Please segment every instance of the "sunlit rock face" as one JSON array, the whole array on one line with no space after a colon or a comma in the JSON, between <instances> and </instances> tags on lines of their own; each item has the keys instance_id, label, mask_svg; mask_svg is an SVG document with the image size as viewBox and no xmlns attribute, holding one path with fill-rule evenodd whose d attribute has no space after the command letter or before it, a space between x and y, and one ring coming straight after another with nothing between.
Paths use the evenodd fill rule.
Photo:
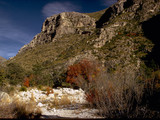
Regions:
<instances>
[{"instance_id":1,"label":"sunlit rock face","mask_svg":"<svg viewBox=\"0 0 160 120\"><path fill-rule=\"evenodd\" d=\"M52 16L47 18L43 24L42 28L41 33L37 34L30 43L22 47L19 51L20 54L21 52L29 49L41 44L43 44L56 41L56 39L62 37L62 35L69 34L81 34L86 31L89 33L91 33L94 28L96 27L95 20L95 19L90 17L87 15L81 13L73 12L65 12L60 14L54 15Z\"/></svg>"}]
</instances>

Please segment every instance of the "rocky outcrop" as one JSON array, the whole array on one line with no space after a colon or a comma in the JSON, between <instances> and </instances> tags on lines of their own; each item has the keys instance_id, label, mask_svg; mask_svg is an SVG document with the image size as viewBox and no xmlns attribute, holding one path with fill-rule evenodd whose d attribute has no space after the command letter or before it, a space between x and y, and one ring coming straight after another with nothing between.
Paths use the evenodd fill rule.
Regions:
<instances>
[{"instance_id":1,"label":"rocky outcrop","mask_svg":"<svg viewBox=\"0 0 160 120\"><path fill-rule=\"evenodd\" d=\"M41 33L37 34L29 44L25 45L20 49L19 53L21 53L21 52L29 49L41 44L43 44L56 41L56 40L66 34L84 34L88 33L91 34L93 29L96 27L95 20L95 19L90 17L87 15L81 13L73 12L63 12L65 13L58 14L47 18L43 24L42 28Z\"/></svg>"},{"instance_id":2,"label":"rocky outcrop","mask_svg":"<svg viewBox=\"0 0 160 120\"><path fill-rule=\"evenodd\" d=\"M155 15L159 12L160 0L119 0L117 3L108 8L104 14L102 16L97 22L97 27L102 27L104 25L108 24L116 17L121 14L127 12L131 14L128 15L124 17L129 20L135 18L136 18L142 22L143 21L145 21L154 15Z\"/></svg>"},{"instance_id":3,"label":"rocky outcrop","mask_svg":"<svg viewBox=\"0 0 160 120\"><path fill-rule=\"evenodd\" d=\"M111 41L113 37L117 35L117 31L121 29L121 28L126 29L126 32L129 31L133 30L133 28L137 27L136 30L133 31L136 32L142 31L141 26L140 24L154 16L160 13L160 0L119 0L117 3L108 8L104 14L102 16L96 23L96 27L99 28L100 28L100 32L99 36L96 40L92 40L95 41L94 47L97 48L101 48L106 42L110 42L110 39ZM135 20L138 24L136 24L134 22ZM116 19L118 20L115 20Z\"/></svg>"}]
</instances>

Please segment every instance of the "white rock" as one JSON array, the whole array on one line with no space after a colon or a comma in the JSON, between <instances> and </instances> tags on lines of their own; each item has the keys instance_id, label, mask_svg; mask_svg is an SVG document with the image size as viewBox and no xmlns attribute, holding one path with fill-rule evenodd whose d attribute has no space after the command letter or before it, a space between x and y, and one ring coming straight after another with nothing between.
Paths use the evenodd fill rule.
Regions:
<instances>
[{"instance_id":1,"label":"white rock","mask_svg":"<svg viewBox=\"0 0 160 120\"><path fill-rule=\"evenodd\" d=\"M0 92L0 103L11 103L12 102L12 98L6 93L4 92Z\"/></svg>"},{"instance_id":2,"label":"white rock","mask_svg":"<svg viewBox=\"0 0 160 120\"><path fill-rule=\"evenodd\" d=\"M41 103L38 103L37 106L39 107L43 107L45 105Z\"/></svg>"}]
</instances>

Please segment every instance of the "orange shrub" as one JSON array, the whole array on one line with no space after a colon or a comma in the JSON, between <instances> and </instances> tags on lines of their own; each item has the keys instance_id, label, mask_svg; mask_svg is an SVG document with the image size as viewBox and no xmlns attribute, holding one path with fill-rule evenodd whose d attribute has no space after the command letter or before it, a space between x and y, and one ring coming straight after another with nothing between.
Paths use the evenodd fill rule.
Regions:
<instances>
[{"instance_id":1,"label":"orange shrub","mask_svg":"<svg viewBox=\"0 0 160 120\"><path fill-rule=\"evenodd\" d=\"M46 95L48 96L49 94L53 94L54 93L52 88L48 87L47 87L46 91L47 91Z\"/></svg>"},{"instance_id":2,"label":"orange shrub","mask_svg":"<svg viewBox=\"0 0 160 120\"><path fill-rule=\"evenodd\" d=\"M30 86L30 82L34 77L32 73L29 77L25 77L24 80L23 86L24 84L24 86L29 87Z\"/></svg>"},{"instance_id":3,"label":"orange shrub","mask_svg":"<svg viewBox=\"0 0 160 120\"><path fill-rule=\"evenodd\" d=\"M97 90L96 90L94 85L96 81L95 81L97 77L101 71L102 70L99 64L95 61L91 61L84 59L79 62L68 67L67 74L66 82L73 84L78 86L84 90L85 90L86 94L86 100L89 102L94 104L98 97L98 93Z\"/></svg>"},{"instance_id":4,"label":"orange shrub","mask_svg":"<svg viewBox=\"0 0 160 120\"><path fill-rule=\"evenodd\" d=\"M24 79L24 86L29 87L29 79L30 78L26 77Z\"/></svg>"},{"instance_id":5,"label":"orange shrub","mask_svg":"<svg viewBox=\"0 0 160 120\"><path fill-rule=\"evenodd\" d=\"M76 64L69 66L67 71L67 75L66 82L73 84L76 84L78 76L81 76L84 80L88 82L88 83L96 79L93 78L98 74L99 70L97 66L92 62L94 61L85 60L85 59Z\"/></svg>"}]
</instances>

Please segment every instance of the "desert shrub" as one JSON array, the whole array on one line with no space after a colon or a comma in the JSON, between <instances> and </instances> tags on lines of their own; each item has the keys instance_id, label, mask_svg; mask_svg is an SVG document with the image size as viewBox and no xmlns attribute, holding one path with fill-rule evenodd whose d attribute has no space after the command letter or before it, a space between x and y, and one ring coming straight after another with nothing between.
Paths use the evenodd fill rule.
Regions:
<instances>
[{"instance_id":1,"label":"desert shrub","mask_svg":"<svg viewBox=\"0 0 160 120\"><path fill-rule=\"evenodd\" d=\"M134 111L138 105L140 105L142 101L144 86L144 81L138 78L143 75L143 73L135 69L130 69L135 67L131 66L122 68L113 72L108 72L109 68L105 68L101 66L96 62L91 61L83 62L83 61L69 67L67 74L67 81L73 83L77 85L84 90L85 90L86 94L86 98L92 107L95 107L99 109L99 114L106 117L126 117Z\"/></svg>"},{"instance_id":2,"label":"desert shrub","mask_svg":"<svg viewBox=\"0 0 160 120\"><path fill-rule=\"evenodd\" d=\"M25 71L19 64L15 63L10 63L8 64L7 65L7 70L6 77L9 81L9 83L15 85L21 83L22 83L25 73Z\"/></svg>"},{"instance_id":3,"label":"desert shrub","mask_svg":"<svg viewBox=\"0 0 160 120\"><path fill-rule=\"evenodd\" d=\"M41 114L41 113L40 109L36 107L36 103L32 101L27 102L29 103L24 102L16 101L12 104L15 104L14 110L13 110L15 114L15 118L22 119L36 119L40 118Z\"/></svg>"},{"instance_id":4,"label":"desert shrub","mask_svg":"<svg viewBox=\"0 0 160 120\"><path fill-rule=\"evenodd\" d=\"M41 64L37 63L38 64L33 65L32 70L32 74L33 72L34 77L31 83L32 86L34 86L42 84L43 74L42 75L43 68Z\"/></svg>"},{"instance_id":5,"label":"desert shrub","mask_svg":"<svg viewBox=\"0 0 160 120\"><path fill-rule=\"evenodd\" d=\"M95 76L97 76L98 72L99 74L100 68L98 67L98 63L95 63L95 61L90 61L85 59L81 61L76 64L69 66L67 71L67 75L66 82L71 83L73 85L81 84L79 83L82 81L78 81L77 77L78 79L78 77L82 77L83 81L84 80L82 84L86 85L87 84L92 81L95 81ZM83 85L80 86L83 88Z\"/></svg>"},{"instance_id":6,"label":"desert shrub","mask_svg":"<svg viewBox=\"0 0 160 120\"><path fill-rule=\"evenodd\" d=\"M4 91L4 90L8 84L8 80L6 78L6 68L5 68L1 66L0 67L0 90L3 91Z\"/></svg>"},{"instance_id":7,"label":"desert shrub","mask_svg":"<svg viewBox=\"0 0 160 120\"><path fill-rule=\"evenodd\" d=\"M14 119L12 118L17 119L34 119L32 118L36 119L40 118L41 114L41 113L40 109L36 107L36 103L34 101L30 101L26 103L27 102L18 101L20 100L16 99L12 101L15 101L9 104L6 104L0 105L0 119Z\"/></svg>"},{"instance_id":8,"label":"desert shrub","mask_svg":"<svg viewBox=\"0 0 160 120\"><path fill-rule=\"evenodd\" d=\"M34 75L33 74L29 75L29 76L24 78L24 82L23 85L27 87L31 86L30 85L30 80L31 82L34 78Z\"/></svg>"},{"instance_id":9,"label":"desert shrub","mask_svg":"<svg viewBox=\"0 0 160 120\"><path fill-rule=\"evenodd\" d=\"M3 83L4 78L5 80L5 70L1 65L0 67L0 85L4 84Z\"/></svg>"},{"instance_id":10,"label":"desert shrub","mask_svg":"<svg viewBox=\"0 0 160 120\"><path fill-rule=\"evenodd\" d=\"M26 77L24 79L24 86L29 87L29 79L30 78Z\"/></svg>"},{"instance_id":11,"label":"desert shrub","mask_svg":"<svg viewBox=\"0 0 160 120\"><path fill-rule=\"evenodd\" d=\"M22 86L19 91L27 91L27 88L24 86Z\"/></svg>"},{"instance_id":12,"label":"desert shrub","mask_svg":"<svg viewBox=\"0 0 160 120\"><path fill-rule=\"evenodd\" d=\"M49 94L53 94L54 93L52 88L48 87L46 88L47 94L46 92L47 97Z\"/></svg>"},{"instance_id":13,"label":"desert shrub","mask_svg":"<svg viewBox=\"0 0 160 120\"><path fill-rule=\"evenodd\" d=\"M139 72L135 72L135 70L129 69L125 69L118 71L111 74L106 72L101 72L97 77L95 83L90 83L94 85L94 89L92 90L96 91L93 98L92 103L94 105L99 109L100 114L109 117L126 117L133 112L136 108L141 102L143 96L143 92L144 84L142 84L140 83L138 78L139 76Z\"/></svg>"},{"instance_id":14,"label":"desert shrub","mask_svg":"<svg viewBox=\"0 0 160 120\"><path fill-rule=\"evenodd\" d=\"M65 80L66 78L66 72L62 70L53 69L52 72L52 76L53 86L54 88L61 87L69 86L69 84L67 84Z\"/></svg>"},{"instance_id":15,"label":"desert shrub","mask_svg":"<svg viewBox=\"0 0 160 120\"><path fill-rule=\"evenodd\" d=\"M52 81L52 76L49 70L49 68L44 68L46 67L42 64L38 63L34 65L33 64L32 70L30 74L31 76L32 74L32 80L30 77L30 83L29 81L31 87L32 86L37 86L41 85L46 86L53 86L53 81L52 83L53 79Z\"/></svg>"},{"instance_id":16,"label":"desert shrub","mask_svg":"<svg viewBox=\"0 0 160 120\"><path fill-rule=\"evenodd\" d=\"M42 85L38 85L37 88L40 90L42 90Z\"/></svg>"},{"instance_id":17,"label":"desert shrub","mask_svg":"<svg viewBox=\"0 0 160 120\"><path fill-rule=\"evenodd\" d=\"M13 119L14 118L15 120L15 114L14 110L15 106L14 104L6 104L4 105L0 105L0 119Z\"/></svg>"},{"instance_id":18,"label":"desert shrub","mask_svg":"<svg viewBox=\"0 0 160 120\"><path fill-rule=\"evenodd\" d=\"M50 105L51 109L52 107L57 108L64 108L62 107L70 105L75 101L71 101L68 96L70 95L65 94L61 96L61 99L58 98L58 94L55 94L55 96L51 104Z\"/></svg>"}]
</instances>

